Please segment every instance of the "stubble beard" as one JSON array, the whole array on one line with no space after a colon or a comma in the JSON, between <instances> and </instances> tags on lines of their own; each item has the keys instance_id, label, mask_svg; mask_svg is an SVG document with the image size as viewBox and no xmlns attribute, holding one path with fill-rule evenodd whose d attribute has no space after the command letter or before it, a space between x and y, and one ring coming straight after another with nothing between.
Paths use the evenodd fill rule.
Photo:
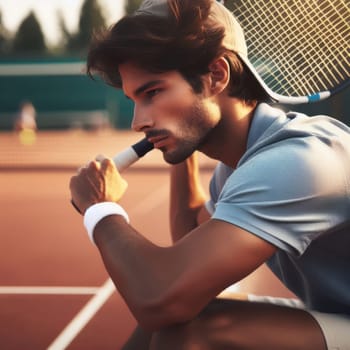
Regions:
<instances>
[{"instance_id":1,"label":"stubble beard","mask_svg":"<svg viewBox=\"0 0 350 350\"><path fill-rule=\"evenodd\" d=\"M176 149L167 151L168 150L163 150L163 156L165 161L170 164L177 164L183 161L193 154L196 150L200 150L205 143L211 132L215 126L208 117L207 113L201 106L199 102L198 102L188 111L183 119L183 121L179 126L179 130L180 130L176 136L178 143Z\"/></svg>"}]
</instances>

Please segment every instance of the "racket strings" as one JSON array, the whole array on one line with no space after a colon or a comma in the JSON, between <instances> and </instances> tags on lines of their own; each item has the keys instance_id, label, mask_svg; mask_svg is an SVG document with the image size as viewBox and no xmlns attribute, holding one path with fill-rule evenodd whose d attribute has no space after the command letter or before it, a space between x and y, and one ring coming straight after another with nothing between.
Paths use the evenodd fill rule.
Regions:
<instances>
[{"instance_id":1,"label":"racket strings","mask_svg":"<svg viewBox=\"0 0 350 350\"><path fill-rule=\"evenodd\" d=\"M309 95L317 91L328 90L346 80L350 75L350 47L350 12L348 0L258 0L246 0L236 4L234 13L244 29L251 61L265 82L274 92L281 93L291 96L296 95Z\"/></svg>"},{"instance_id":2,"label":"racket strings","mask_svg":"<svg viewBox=\"0 0 350 350\"><path fill-rule=\"evenodd\" d=\"M323 82L326 84L331 85L333 82L331 78L336 79L333 73L335 68L331 69L330 65L333 59L332 55L333 51L331 46L332 42L320 41L315 30L315 24L312 19L317 17L307 16L310 12L306 13L306 22L301 24L305 30L306 37L299 36L300 41L297 41L298 48L303 42L306 43L306 50L301 50L299 56L301 56L305 63L301 66L300 59L295 61L296 65L299 69L300 77L309 82L314 75L320 79L311 81L312 86L319 91L324 85L318 85ZM302 84L303 80L298 79L297 83L304 86L305 92L309 91L310 87L310 84ZM327 31L327 23L325 28L320 27L320 29L324 35L324 38L329 38ZM324 53L324 57L323 61L318 58L316 60L319 51ZM313 66L313 71L308 68L307 62ZM298 54L295 48L294 53L296 58L298 58ZM312 74L317 71L317 75Z\"/></svg>"},{"instance_id":3,"label":"racket strings","mask_svg":"<svg viewBox=\"0 0 350 350\"><path fill-rule=\"evenodd\" d=\"M293 53L294 57L295 63L303 77L308 78L307 72L308 73L306 64L303 65L302 62L308 62L313 63L315 68L320 67L319 60L314 60L314 63L312 60L315 56L316 52L321 48L317 46L317 42L313 39L316 38L313 26L313 22L308 19L304 25L304 29L306 29L306 32L309 36L301 39L308 43L309 47L308 51L304 50L304 51L297 50L297 47L300 46L300 41L294 40L296 43L296 45L290 42L290 40L287 43L290 49L288 54ZM284 32L288 35L285 40L292 39L296 29L290 26L288 31ZM331 61L331 57L332 51L329 50L329 42L326 47L321 47L326 53L326 59ZM328 75L324 74L321 79L321 82L325 80L331 83L329 79L328 80ZM288 21L293 19L286 12ZM325 73L325 71L319 69L319 74ZM327 73L332 75L332 71L328 69ZM296 28L300 24L297 22L293 22L297 24ZM299 84L302 84L303 82L299 80ZM325 69L327 69L328 65L325 65ZM316 88L321 88L317 84ZM291 67L286 66L287 70ZM309 26L305 27L305 24ZM322 62L326 64L326 61Z\"/></svg>"},{"instance_id":4,"label":"racket strings","mask_svg":"<svg viewBox=\"0 0 350 350\"><path fill-rule=\"evenodd\" d=\"M310 49L309 53L313 52L307 56L304 54L309 52L305 51L302 51L298 53L294 56L295 58L295 62L298 66L303 76L306 76L304 71L300 68L302 67L301 62L303 61L307 62L311 62L312 57L314 57L317 42L311 39L315 38L312 27L309 26L309 28L307 28L307 32L309 35L309 39L308 43L310 44ZM289 39L293 34L295 28L291 27L289 29L293 30L292 34L291 32L290 34L290 30L286 32L288 36L287 35L286 39ZM325 57L330 60L331 51L327 50L328 51L326 56ZM326 80L327 80L328 75L326 75L321 79ZM317 60L315 61L316 65L315 67L319 67L318 61ZM295 47L295 45L289 45L289 49ZM323 49L324 51L329 48L328 47L324 48L324 47L320 49ZM328 72L331 76L332 72L331 70L330 70ZM312 21L309 21L305 23L312 23ZM323 70L320 70L320 71L322 75ZM277 23L273 23L274 26ZM292 50L289 50L289 54L290 52ZM291 19L288 16L289 20ZM294 52L296 52L295 49ZM328 81L329 83L329 78Z\"/></svg>"},{"instance_id":5,"label":"racket strings","mask_svg":"<svg viewBox=\"0 0 350 350\"><path fill-rule=\"evenodd\" d=\"M338 37L325 36L324 42L328 43L328 47L335 48L344 48L344 50L338 50L339 57L339 61L334 61L337 63L335 68L339 68L333 70L334 73L338 73L340 78L347 77L340 71L346 72L346 67L343 63L347 61L349 66L349 60L350 54L349 50L350 34L350 16L349 11L342 16L335 4L331 2L329 3L326 2L325 5L328 5L329 8L324 8L324 13L331 14L327 17L325 17L324 23L326 27L330 28L329 31L336 33L343 33L346 35L336 36ZM334 39L333 43L330 39Z\"/></svg>"}]
</instances>

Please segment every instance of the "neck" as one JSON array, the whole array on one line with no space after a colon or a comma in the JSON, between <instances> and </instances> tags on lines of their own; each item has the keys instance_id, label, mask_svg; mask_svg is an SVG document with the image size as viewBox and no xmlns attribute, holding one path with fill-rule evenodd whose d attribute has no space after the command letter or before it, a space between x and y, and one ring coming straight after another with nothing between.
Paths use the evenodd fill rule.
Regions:
<instances>
[{"instance_id":1,"label":"neck","mask_svg":"<svg viewBox=\"0 0 350 350\"><path fill-rule=\"evenodd\" d=\"M228 98L220 104L221 117L219 122L210 133L206 141L199 150L211 158L221 161L226 165L235 168L238 162L246 151L248 134L256 104L249 105L240 100L233 98Z\"/></svg>"}]
</instances>

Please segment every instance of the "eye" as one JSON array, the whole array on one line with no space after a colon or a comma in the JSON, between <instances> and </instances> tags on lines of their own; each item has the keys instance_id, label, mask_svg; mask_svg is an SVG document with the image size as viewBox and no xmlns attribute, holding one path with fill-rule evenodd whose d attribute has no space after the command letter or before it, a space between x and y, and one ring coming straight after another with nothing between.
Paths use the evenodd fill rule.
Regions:
<instances>
[{"instance_id":1,"label":"eye","mask_svg":"<svg viewBox=\"0 0 350 350\"><path fill-rule=\"evenodd\" d=\"M150 99L157 95L162 90L160 89L150 89L152 90L148 90L146 93L147 98L151 98Z\"/></svg>"}]
</instances>

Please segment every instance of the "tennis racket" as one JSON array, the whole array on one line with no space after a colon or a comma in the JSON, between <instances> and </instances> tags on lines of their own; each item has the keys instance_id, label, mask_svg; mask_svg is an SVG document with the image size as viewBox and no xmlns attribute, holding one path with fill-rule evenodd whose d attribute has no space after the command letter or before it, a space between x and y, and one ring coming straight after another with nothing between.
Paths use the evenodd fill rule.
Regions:
<instances>
[{"instance_id":1,"label":"tennis racket","mask_svg":"<svg viewBox=\"0 0 350 350\"><path fill-rule=\"evenodd\" d=\"M350 85L350 0L233 0L230 7L243 29L248 47L249 61L243 59L248 66L253 66L258 73L256 77L274 101L278 103L295 104L314 102L325 99L341 91ZM227 7L230 1L225 1Z\"/></svg>"},{"instance_id":2,"label":"tennis racket","mask_svg":"<svg viewBox=\"0 0 350 350\"><path fill-rule=\"evenodd\" d=\"M126 148L120 152L115 155L112 159L115 164L117 169L121 172L123 171L136 162L154 148L154 145L145 138L138 142ZM71 198L71 203L76 210L81 213L79 209Z\"/></svg>"},{"instance_id":3,"label":"tennis racket","mask_svg":"<svg viewBox=\"0 0 350 350\"><path fill-rule=\"evenodd\" d=\"M121 172L126 169L145 155L153 149L154 145L145 138L140 141L118 153L112 159L115 164L117 169Z\"/></svg>"}]
</instances>

